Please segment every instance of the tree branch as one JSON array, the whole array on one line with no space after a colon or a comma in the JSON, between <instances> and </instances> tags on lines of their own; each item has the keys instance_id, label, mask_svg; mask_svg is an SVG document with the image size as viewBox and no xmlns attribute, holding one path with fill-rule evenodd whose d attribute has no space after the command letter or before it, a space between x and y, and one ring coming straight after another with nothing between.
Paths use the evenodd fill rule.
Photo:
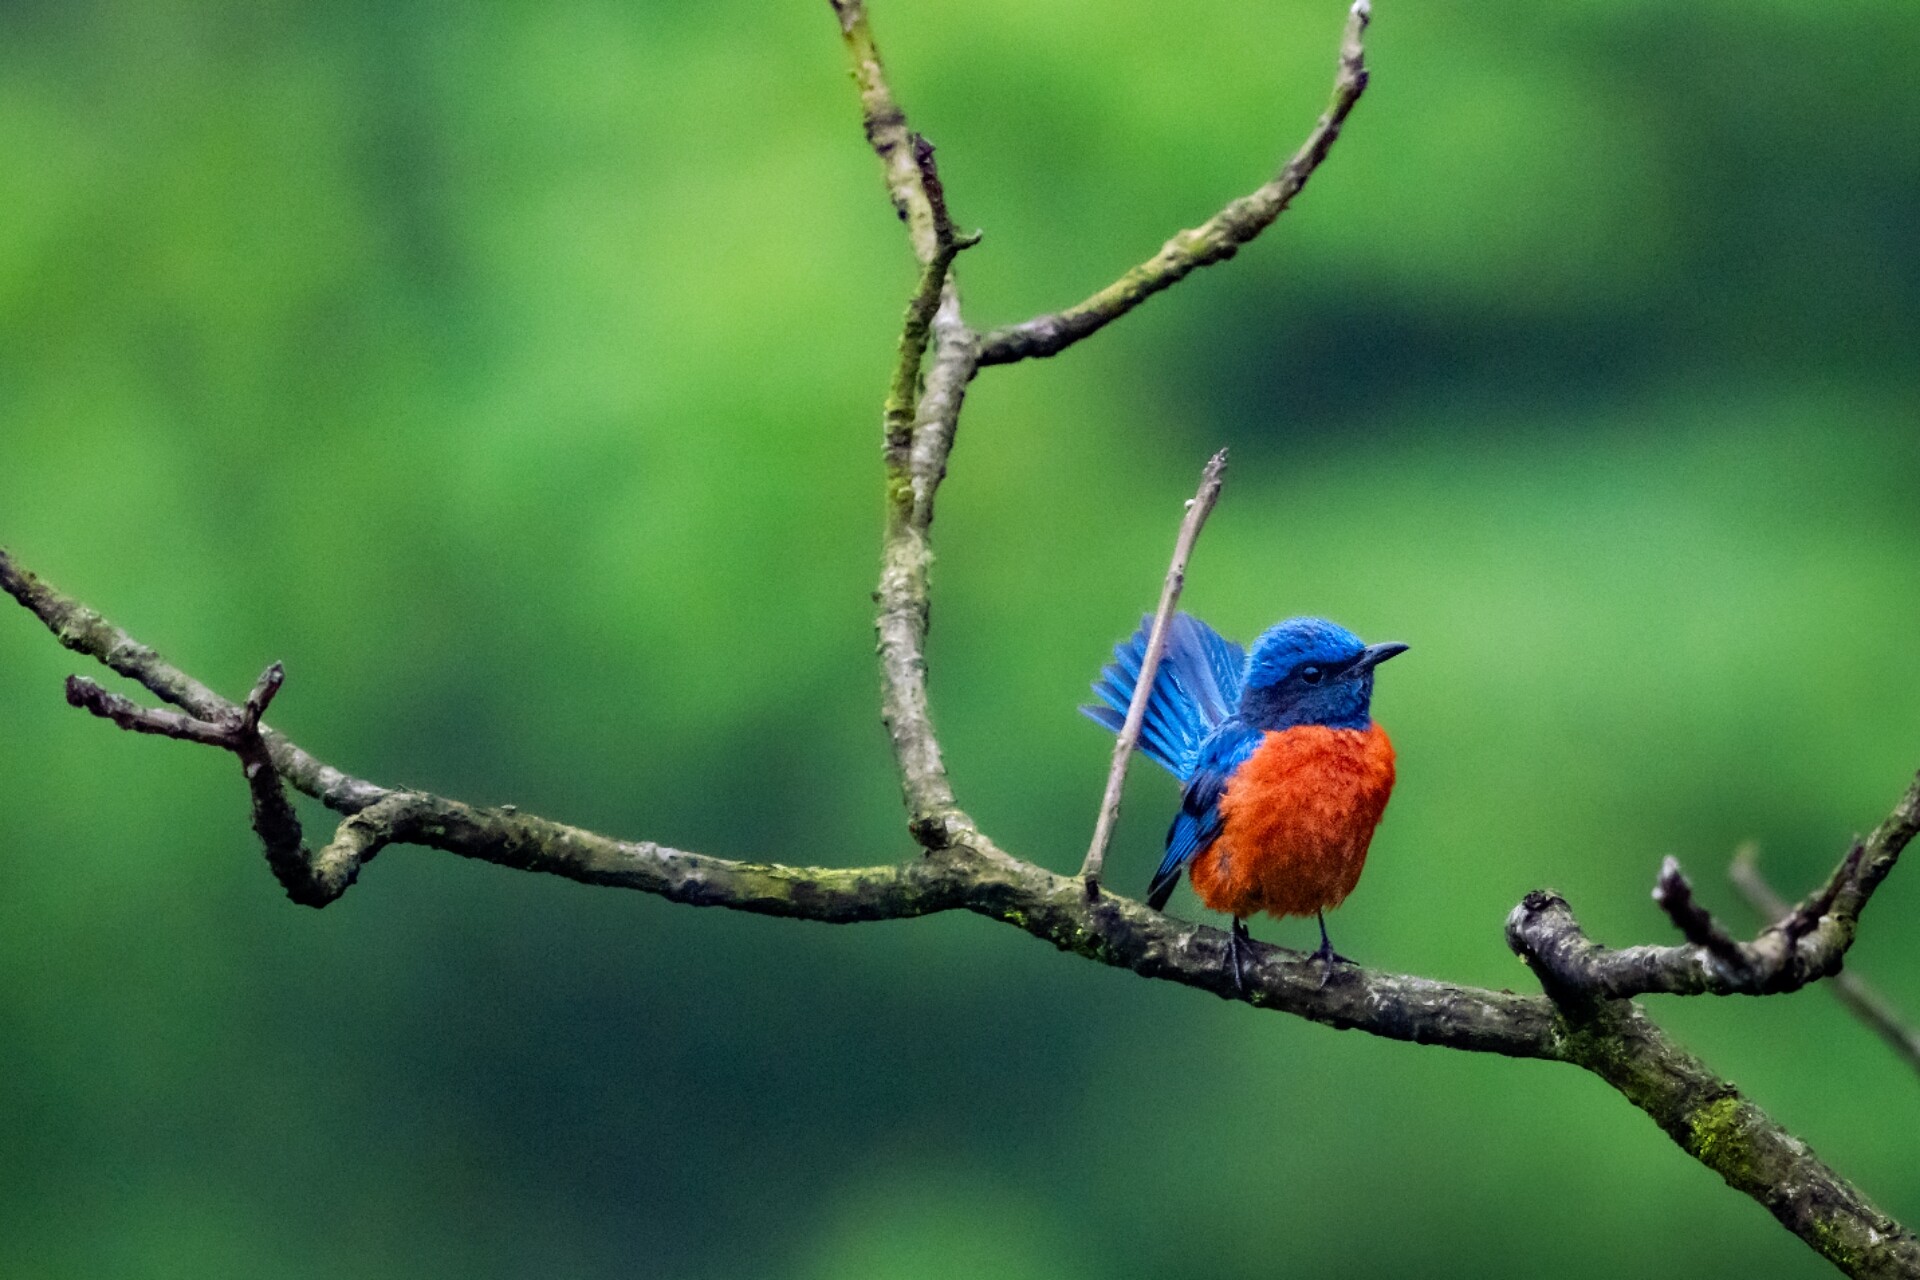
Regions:
<instances>
[{"instance_id":1,"label":"tree branch","mask_svg":"<svg viewBox=\"0 0 1920 1280\"><path fill-rule=\"evenodd\" d=\"M1886 1215L1725 1080L1678 1047L1637 1006L1627 1001L1592 1005L1584 1018L1568 1018L1560 1043L1565 1059L1598 1075L1649 1116L1684 1150L1766 1208L1777 1220L1850 1277L1920 1277L1920 1239Z\"/></svg>"},{"instance_id":2,"label":"tree branch","mask_svg":"<svg viewBox=\"0 0 1920 1280\"><path fill-rule=\"evenodd\" d=\"M1859 915L1920 826L1920 777L1867 840L1853 845L1820 891L1747 942L1736 942L1691 903L1691 891L1676 861L1666 860L1655 893L1690 939L1686 946L1638 946L1612 950L1589 941L1563 898L1548 889L1529 894L1511 913L1506 927L1510 946L1533 968L1548 991L1574 997L1618 999L1653 993L1686 995L1773 994L1792 991L1839 972L1856 934Z\"/></svg>"},{"instance_id":3,"label":"tree branch","mask_svg":"<svg viewBox=\"0 0 1920 1280\"><path fill-rule=\"evenodd\" d=\"M882 678L882 714L900 771L911 833L929 850L943 848L972 823L956 805L931 719L924 651L928 620L932 555L929 540L936 491L944 478L967 385L978 367L977 339L961 317L959 292L950 268L957 253L979 239L957 234L949 216L931 145L911 130L889 87L862 0L833 0L859 94L866 137L881 161L889 197L908 228L910 243L923 272L909 303L883 418L887 505L876 623Z\"/></svg>"},{"instance_id":4,"label":"tree branch","mask_svg":"<svg viewBox=\"0 0 1920 1280\"><path fill-rule=\"evenodd\" d=\"M923 265L931 263L938 253L938 220L914 145L915 138L889 87L863 0L830 0L839 22L858 92L866 138L882 162L887 189L900 219L907 224L914 253Z\"/></svg>"},{"instance_id":5,"label":"tree branch","mask_svg":"<svg viewBox=\"0 0 1920 1280\"><path fill-rule=\"evenodd\" d=\"M1769 1208L1781 1221L1853 1276L1920 1275L1920 1250L1912 1238L1732 1087L1674 1045L1633 1005L1603 1003L1576 1017L1547 998L1486 990L1369 969L1341 967L1327 980L1319 963L1300 953L1254 942L1239 985L1226 966L1227 933L1172 919L1136 901L1107 894L1090 902L1082 882L1011 857L970 827L954 827L939 856L847 870L721 859L642 841L622 841L506 807L475 806L420 792L387 789L380 800L346 817L332 842L310 861L315 879L344 891L362 864L390 844L416 844L503 866L653 894L676 902L833 923L907 918L958 909L1003 921L1075 955L1255 1006L1394 1040L1579 1065L1597 1073L1658 1122L1684 1149ZM134 642L102 620L68 646L106 662L89 641ZM37 582L42 622L78 606ZM161 714L106 702L143 732ZM178 736L205 742L218 734L198 727ZM0 550L0 570L20 574L10 557Z\"/></svg>"},{"instance_id":6,"label":"tree branch","mask_svg":"<svg viewBox=\"0 0 1920 1280\"><path fill-rule=\"evenodd\" d=\"M1343 37L1331 102L1303 144L1271 181L1228 205L1199 228L1180 231L1152 257L1077 305L989 331L980 342L980 364L986 366L1054 355L1095 332L1202 267L1229 259L1269 226L1288 207L1330 151L1349 114L1365 90L1369 76L1364 59L1363 37L1371 16L1370 0L1353 0Z\"/></svg>"},{"instance_id":7,"label":"tree branch","mask_svg":"<svg viewBox=\"0 0 1920 1280\"><path fill-rule=\"evenodd\" d=\"M266 669L243 704L220 711L216 719L204 720L175 711L142 707L84 677L70 676L65 683L67 702L130 731L158 735L220 748L236 755L249 786L252 826L262 843L268 864L294 902L319 907L337 898L353 880L362 861L376 849L355 847L348 828L359 820L351 816L319 861L306 849L300 820L286 796L261 727L261 717L285 681L284 667L276 661ZM389 798L362 812L370 813L394 802Z\"/></svg>"},{"instance_id":8,"label":"tree branch","mask_svg":"<svg viewBox=\"0 0 1920 1280\"><path fill-rule=\"evenodd\" d=\"M1920 1030L1916 1030L1891 1002L1851 971L1843 970L1831 976L1828 988L1845 1008L1884 1040L1909 1067L1920 1072ZM1729 867L1729 877L1757 913L1766 919L1778 920L1787 916L1792 909L1771 887L1757 865L1757 851L1748 844L1738 851Z\"/></svg>"},{"instance_id":9,"label":"tree branch","mask_svg":"<svg viewBox=\"0 0 1920 1280\"><path fill-rule=\"evenodd\" d=\"M1920 1276L1920 1245L1732 1087L1675 1046L1624 996L1650 991L1782 991L1837 970L1862 910L1920 824L1920 780L1883 824L1838 865L1825 887L1751 942L1737 942L1697 904L1676 862L1664 865L1656 895L1689 944L1611 952L1588 941L1557 894L1533 893L1508 918L1509 941L1541 978L1546 996L1524 996L1345 966L1330 975L1306 955L1255 943L1241 978L1229 973L1226 932L1176 921L1126 897L1088 896L1084 879L1064 877L1001 852L955 805L928 710L925 670L930 526L968 384L981 365L1052 353L1091 333L1200 266L1227 258L1281 212L1324 157L1367 80L1360 45L1369 10L1358 0L1349 19L1332 106L1279 177L1081 305L979 338L964 322L951 263L968 241L953 230L930 146L911 132L887 85L861 0L833 0L859 89L865 126L922 271L909 302L883 420L888 502L877 616L885 717L898 761L913 834L928 856L848 870L729 860L597 834L507 807L485 807L364 781L321 762L260 722L281 678L273 667L243 705L224 700L85 606L50 589L0 550L0 584L72 650L94 658L186 713L144 708L77 676L68 684L71 701L126 728L217 746L241 758L253 795L255 825L290 893L317 906L335 899L388 844L416 844L512 868L655 894L677 902L836 923L903 918L960 909L1008 923L1075 955L1334 1026L1404 1041L1576 1064L1604 1078L1688 1150L1852 1276ZM346 815L327 847L309 854L279 779Z\"/></svg>"},{"instance_id":10,"label":"tree branch","mask_svg":"<svg viewBox=\"0 0 1920 1280\"><path fill-rule=\"evenodd\" d=\"M59 595L15 563L5 549L0 547L0 587L42 620L64 647L91 657L202 721L219 722L237 715L241 709L178 669L81 602ZM323 764L268 727L261 728L276 770L298 789L340 812L353 813L385 797L387 790Z\"/></svg>"},{"instance_id":11,"label":"tree branch","mask_svg":"<svg viewBox=\"0 0 1920 1280\"><path fill-rule=\"evenodd\" d=\"M1204 524L1219 497L1227 462L1227 450L1223 448L1213 455L1203 469L1199 488L1187 505L1163 588L1150 628L1149 637L1126 716L1116 740L1108 778L1091 843L1080 873L1090 897L1097 895L1105 857L1118 816L1128 764L1140 733L1165 645L1166 631L1184 585L1187 564Z\"/></svg>"},{"instance_id":12,"label":"tree branch","mask_svg":"<svg viewBox=\"0 0 1920 1280\"><path fill-rule=\"evenodd\" d=\"M624 841L503 806L477 806L419 791L382 788L380 800L349 815L313 864L356 868L390 844L415 844L510 868L654 894L677 902L834 923L906 918L959 909L1009 923L1068 952L1247 1003L1394 1039L1521 1057L1558 1058L1555 1008L1547 1000L1356 968L1342 968L1323 986L1321 966L1297 952L1254 943L1240 991L1224 965L1228 936L1221 930L1180 922L1123 897L1087 902L1081 882L1008 855L972 828L955 828L942 857L847 869L728 860L643 841ZM75 703L138 732L157 732L231 750L238 726L184 721L173 713L143 709L76 676L69 685L84 691ZM77 606L44 583L36 583L44 621ZM89 640L112 636L134 643L105 622L68 647L104 662ZM9 554L0 549L0 568L19 573Z\"/></svg>"}]
</instances>

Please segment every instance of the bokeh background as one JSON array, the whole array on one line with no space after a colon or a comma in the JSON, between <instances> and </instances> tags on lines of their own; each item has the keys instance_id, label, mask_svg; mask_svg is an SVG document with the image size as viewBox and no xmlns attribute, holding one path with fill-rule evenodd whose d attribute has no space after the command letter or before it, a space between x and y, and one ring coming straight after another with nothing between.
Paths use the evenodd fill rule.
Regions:
<instances>
[{"instance_id":1,"label":"bokeh background","mask_svg":"<svg viewBox=\"0 0 1920 1280\"><path fill-rule=\"evenodd\" d=\"M719 854L850 864L909 854L876 706L869 611L879 523L878 410L912 266L866 147L825 3L13 2L0 24L0 543L230 695L277 657L291 672L275 723L352 771ZM1528 887L1558 886L1602 940L1666 938L1647 893L1660 856L1681 855L1714 907L1748 920L1717 872L1748 838L1783 891L1799 893L1889 807L1919 763L1920 385L1920 10L1906 0L1381 2L1371 41L1375 82L1331 160L1270 236L1062 358L986 373L973 391L939 522L932 693L961 799L1006 846L1063 871L1077 864L1101 789L1109 740L1073 712L1107 649L1153 601L1180 506L1208 452L1232 445L1233 475L1196 560L1187 602L1233 636L1309 610L1414 648L1383 675L1376 708L1400 745L1403 778L1360 891L1333 921L1341 949L1378 966L1523 988L1500 923ZM289 905L261 865L230 759L115 731L62 705L72 658L18 610L0 621L0 1272L11 1277L916 1277L1819 1276L1825 1265L1588 1075L1345 1035L1089 965L974 917L840 928L733 916L397 849L324 914ZM1082 296L1271 172L1325 103L1343 8L1325 0L879 0L875 24L913 121L937 141L957 217L987 234L962 267L973 318L1007 322ZM1819 990L1771 1001L1655 1001L1657 1016L1896 1215L1920 1220L1917 1081ZM1851 966L1920 1014L1920 877L1898 873L1874 904ZM1120 884L1144 882L1176 790L1140 764L1113 859ZM1310 923L1265 924L1269 940L1307 945Z\"/></svg>"}]
</instances>

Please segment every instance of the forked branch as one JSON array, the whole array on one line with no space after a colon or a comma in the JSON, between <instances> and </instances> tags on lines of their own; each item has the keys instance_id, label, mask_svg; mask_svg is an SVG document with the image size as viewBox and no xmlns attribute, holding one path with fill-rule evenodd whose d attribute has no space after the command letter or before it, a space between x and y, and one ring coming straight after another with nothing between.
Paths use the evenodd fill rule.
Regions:
<instances>
[{"instance_id":1,"label":"forked branch","mask_svg":"<svg viewBox=\"0 0 1920 1280\"><path fill-rule=\"evenodd\" d=\"M1688 940L1684 946L1637 946L1614 950L1592 942L1577 923L1566 900L1548 889L1531 893L1511 912L1506 929L1510 946L1533 968L1550 992L1587 998L1620 999L1654 993L1685 995L1780 994L1838 973L1856 935L1860 915L1920 826L1920 780L1918 776L1891 812L1864 842L1855 842L1820 889L1778 917L1750 941L1737 941L1693 900L1691 887L1674 858L1664 862L1653 894Z\"/></svg>"},{"instance_id":2,"label":"forked branch","mask_svg":"<svg viewBox=\"0 0 1920 1280\"><path fill-rule=\"evenodd\" d=\"M1879 1036L1910 1067L1920 1072L1920 1033L1890 1001L1852 971L1844 970L1832 975L1827 988L1844 1007ZM1728 870L1730 880L1762 918L1781 922L1795 911L1773 889L1759 869L1756 849L1749 844L1736 852Z\"/></svg>"}]
</instances>

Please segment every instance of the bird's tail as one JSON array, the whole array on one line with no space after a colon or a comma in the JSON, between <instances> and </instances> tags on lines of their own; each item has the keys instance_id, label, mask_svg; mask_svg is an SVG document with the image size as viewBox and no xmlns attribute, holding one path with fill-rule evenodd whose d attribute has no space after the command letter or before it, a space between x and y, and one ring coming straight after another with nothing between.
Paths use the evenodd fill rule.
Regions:
<instances>
[{"instance_id":1,"label":"bird's tail","mask_svg":"<svg viewBox=\"0 0 1920 1280\"><path fill-rule=\"evenodd\" d=\"M1147 905L1156 911L1163 910L1170 899L1186 867L1186 862L1169 860L1172 866L1163 865L1156 873L1151 882L1146 900Z\"/></svg>"},{"instance_id":2,"label":"bird's tail","mask_svg":"<svg viewBox=\"0 0 1920 1280\"><path fill-rule=\"evenodd\" d=\"M1204 622L1182 612L1170 618L1165 648L1145 711L1139 744L1141 750L1183 782L1192 775L1202 742L1238 705L1247 658L1240 646L1223 638ZM1082 713L1117 734L1122 729L1138 680L1152 621L1148 616L1134 635L1114 648L1114 659L1092 686L1101 703L1080 707Z\"/></svg>"}]
</instances>

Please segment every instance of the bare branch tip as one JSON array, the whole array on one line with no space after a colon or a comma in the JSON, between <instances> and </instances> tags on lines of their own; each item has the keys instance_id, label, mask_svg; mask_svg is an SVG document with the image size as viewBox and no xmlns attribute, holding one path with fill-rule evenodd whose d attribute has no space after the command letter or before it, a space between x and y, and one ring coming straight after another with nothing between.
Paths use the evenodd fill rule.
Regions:
<instances>
[{"instance_id":1,"label":"bare branch tip","mask_svg":"<svg viewBox=\"0 0 1920 1280\"><path fill-rule=\"evenodd\" d=\"M864 11L861 0L828 0L835 12L844 35L851 34L864 18Z\"/></svg>"},{"instance_id":2,"label":"bare branch tip","mask_svg":"<svg viewBox=\"0 0 1920 1280\"><path fill-rule=\"evenodd\" d=\"M95 699L106 691L89 678L69 674L64 683L65 698L69 705L78 708L92 709Z\"/></svg>"},{"instance_id":3,"label":"bare branch tip","mask_svg":"<svg viewBox=\"0 0 1920 1280\"><path fill-rule=\"evenodd\" d=\"M242 727L247 733L257 732L260 721L285 681L285 671L283 663L276 661L265 669L250 692L242 709Z\"/></svg>"},{"instance_id":4,"label":"bare branch tip","mask_svg":"<svg viewBox=\"0 0 1920 1280\"><path fill-rule=\"evenodd\" d=\"M1668 855L1663 858L1652 892L1653 900L1664 907L1677 895L1690 893L1691 887L1689 881L1675 856Z\"/></svg>"}]
</instances>

